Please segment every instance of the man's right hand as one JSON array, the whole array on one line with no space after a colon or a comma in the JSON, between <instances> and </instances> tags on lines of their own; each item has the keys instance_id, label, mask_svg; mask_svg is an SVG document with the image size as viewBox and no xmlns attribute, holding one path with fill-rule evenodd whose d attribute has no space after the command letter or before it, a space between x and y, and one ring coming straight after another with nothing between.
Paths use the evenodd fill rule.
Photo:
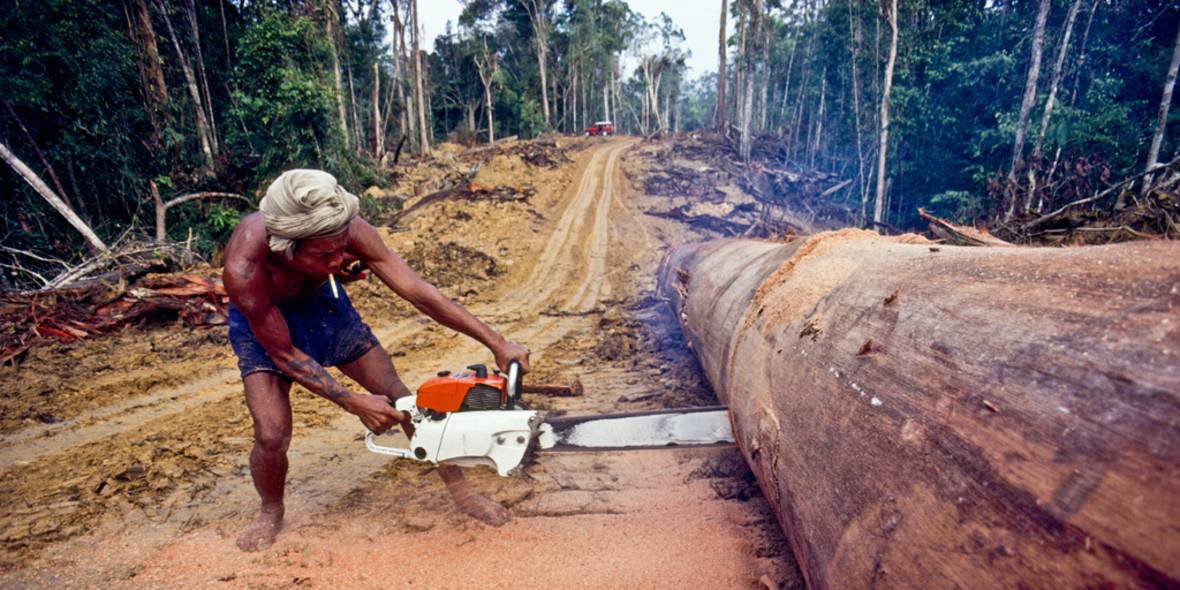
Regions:
<instances>
[{"instance_id":1,"label":"man's right hand","mask_svg":"<svg viewBox=\"0 0 1180 590\"><path fill-rule=\"evenodd\" d=\"M342 407L359 418L368 430L376 434L381 434L398 424L406 420L406 415L392 406L385 396L359 395L354 393L340 400Z\"/></svg>"}]
</instances>

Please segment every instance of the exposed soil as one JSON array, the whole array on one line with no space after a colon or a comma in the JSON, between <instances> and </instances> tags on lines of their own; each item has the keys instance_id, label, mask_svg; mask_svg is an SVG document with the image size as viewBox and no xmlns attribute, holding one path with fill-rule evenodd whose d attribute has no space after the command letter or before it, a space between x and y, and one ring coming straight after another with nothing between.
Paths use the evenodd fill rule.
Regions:
<instances>
[{"instance_id":1,"label":"exposed soil","mask_svg":"<svg viewBox=\"0 0 1180 590\"><path fill-rule=\"evenodd\" d=\"M82 342L31 349L17 365L0 367L0 588L516 588L802 588L801 576L773 514L737 449L548 456L530 470L533 480L502 478L485 467L465 470L477 489L509 508L514 519L503 527L491 528L456 511L440 479L421 464L370 453L363 447L363 425L339 408L296 387L292 395L296 421L287 489L287 524L274 545L261 553L241 553L233 540L254 518L258 502L247 471L251 424L224 327L191 329L179 323L153 324ZM717 402L654 286L660 256L672 246L717 235L706 228L644 213L668 211L667 198L643 193L641 180L653 165L646 148L631 138L562 138L547 152L525 144L469 155L446 153L431 162L399 169L402 184L377 198L411 195L408 206L426 194L467 182L472 195L494 186L496 198L438 199L399 216L394 227L381 226L387 243L421 274L490 325L532 350L531 383L582 381L586 395L566 398L525 397L536 408L582 413L712 404ZM345 287L411 387L438 371L491 360L486 349L431 322L371 278ZM724 185L707 198L738 190Z\"/></svg>"}]
</instances>

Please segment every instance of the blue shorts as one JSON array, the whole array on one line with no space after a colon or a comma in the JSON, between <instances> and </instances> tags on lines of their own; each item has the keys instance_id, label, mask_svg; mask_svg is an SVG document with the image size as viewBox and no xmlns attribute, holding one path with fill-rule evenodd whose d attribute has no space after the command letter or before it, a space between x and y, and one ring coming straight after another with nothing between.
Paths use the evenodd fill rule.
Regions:
<instances>
[{"instance_id":1,"label":"blue shorts","mask_svg":"<svg viewBox=\"0 0 1180 590\"><path fill-rule=\"evenodd\" d=\"M338 284L339 298L333 297L330 285L326 282L319 290L303 298L279 305L279 309L288 326L293 345L323 366L335 366L347 364L358 359L379 343L367 325L363 322L342 288ZM250 374L261 371L273 373L288 381L293 381L276 366L252 331L244 315L231 303L229 307L229 336L232 347L238 358L238 366L243 378Z\"/></svg>"}]
</instances>

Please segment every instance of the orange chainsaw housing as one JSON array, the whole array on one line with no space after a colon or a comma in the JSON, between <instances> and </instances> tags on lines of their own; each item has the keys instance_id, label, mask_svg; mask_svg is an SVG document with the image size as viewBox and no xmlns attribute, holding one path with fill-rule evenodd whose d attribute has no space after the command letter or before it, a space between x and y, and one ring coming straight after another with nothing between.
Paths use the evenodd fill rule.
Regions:
<instances>
[{"instance_id":1,"label":"orange chainsaw housing","mask_svg":"<svg viewBox=\"0 0 1180 590\"><path fill-rule=\"evenodd\" d=\"M489 376L485 365L473 365L466 368L470 371L455 373L444 371L422 383L418 389L416 405L421 408L433 410L437 412L453 412L479 410L495 410L504 409L508 403L507 396L506 379L497 373Z\"/></svg>"}]
</instances>

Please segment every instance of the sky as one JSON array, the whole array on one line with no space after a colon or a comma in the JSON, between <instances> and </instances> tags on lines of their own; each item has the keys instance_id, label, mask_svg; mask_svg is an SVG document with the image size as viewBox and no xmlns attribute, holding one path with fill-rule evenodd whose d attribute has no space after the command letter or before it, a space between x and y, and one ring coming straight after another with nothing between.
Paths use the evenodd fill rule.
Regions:
<instances>
[{"instance_id":1,"label":"sky","mask_svg":"<svg viewBox=\"0 0 1180 590\"><path fill-rule=\"evenodd\" d=\"M654 22L660 12L666 13L677 27L682 29L687 40L681 46L692 53L687 63L689 67L688 78L693 79L708 71L716 71L718 60L718 31L720 12L720 2L704 0L626 0L632 10L642 15L650 22ZM424 48L433 52L433 38L445 33L447 20L452 22L452 30L456 28L457 19L463 7L459 0L419 0L419 23L424 31L424 39L429 39Z\"/></svg>"}]
</instances>

